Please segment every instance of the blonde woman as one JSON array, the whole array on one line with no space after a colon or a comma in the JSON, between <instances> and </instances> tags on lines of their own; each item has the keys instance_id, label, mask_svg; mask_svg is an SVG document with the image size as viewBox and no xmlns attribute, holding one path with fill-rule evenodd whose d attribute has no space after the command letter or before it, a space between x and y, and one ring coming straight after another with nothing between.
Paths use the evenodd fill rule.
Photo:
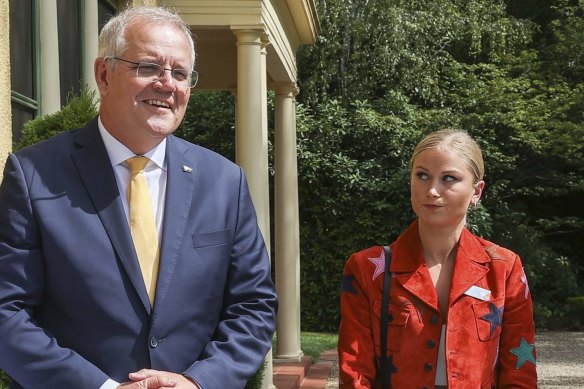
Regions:
<instances>
[{"instance_id":1,"label":"blonde woman","mask_svg":"<svg viewBox=\"0 0 584 389\"><path fill-rule=\"evenodd\" d=\"M468 209L478 204L484 188L484 165L480 147L465 131L445 129L427 135L415 148L411 161L411 203L417 218L391 246L389 320L386 349L389 362L383 374L379 368L381 303L386 261L383 248L378 245L353 254L347 262L344 270L341 301L341 323L339 333L340 388L380 388L382 373L391 388L537 388L535 336L531 295L520 258L509 250L474 235L465 227Z\"/></svg>"}]
</instances>

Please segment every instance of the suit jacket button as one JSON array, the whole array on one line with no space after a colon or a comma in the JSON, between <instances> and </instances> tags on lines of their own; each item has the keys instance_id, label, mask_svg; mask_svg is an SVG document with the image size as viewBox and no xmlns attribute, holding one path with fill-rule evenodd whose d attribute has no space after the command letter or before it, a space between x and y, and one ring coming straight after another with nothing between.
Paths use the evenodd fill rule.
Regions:
<instances>
[{"instance_id":1,"label":"suit jacket button","mask_svg":"<svg viewBox=\"0 0 584 389\"><path fill-rule=\"evenodd\" d=\"M157 341L156 337L151 337L150 340L150 345L152 348L156 348L158 344L158 339Z\"/></svg>"},{"instance_id":2,"label":"suit jacket button","mask_svg":"<svg viewBox=\"0 0 584 389\"><path fill-rule=\"evenodd\" d=\"M438 324L439 322L439 316L435 315L431 316L430 320L431 324Z\"/></svg>"},{"instance_id":3,"label":"suit jacket button","mask_svg":"<svg viewBox=\"0 0 584 389\"><path fill-rule=\"evenodd\" d=\"M430 348L430 349L435 347L435 341L431 340L428 340L427 343L426 342L428 348Z\"/></svg>"}]
</instances>

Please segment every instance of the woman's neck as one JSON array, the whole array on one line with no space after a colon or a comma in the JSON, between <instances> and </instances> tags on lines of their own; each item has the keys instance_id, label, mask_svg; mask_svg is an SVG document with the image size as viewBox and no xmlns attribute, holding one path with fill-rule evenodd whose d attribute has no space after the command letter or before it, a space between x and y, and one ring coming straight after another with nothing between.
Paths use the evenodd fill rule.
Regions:
<instances>
[{"instance_id":1,"label":"woman's neck","mask_svg":"<svg viewBox=\"0 0 584 389\"><path fill-rule=\"evenodd\" d=\"M456 250L464 225L463 223L452 229L443 229L429 228L424 223L419 223L418 229L424 257L428 266L438 265L436 264L444 265L448 260L452 260L456 254Z\"/></svg>"}]
</instances>

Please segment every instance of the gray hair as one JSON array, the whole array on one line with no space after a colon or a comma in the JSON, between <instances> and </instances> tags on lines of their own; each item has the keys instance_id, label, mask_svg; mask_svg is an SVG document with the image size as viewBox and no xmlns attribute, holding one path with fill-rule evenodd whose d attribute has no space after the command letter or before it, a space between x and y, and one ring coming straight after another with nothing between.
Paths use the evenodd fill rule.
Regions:
<instances>
[{"instance_id":1,"label":"gray hair","mask_svg":"<svg viewBox=\"0 0 584 389\"><path fill-rule=\"evenodd\" d=\"M168 9L161 7L131 7L112 17L104 26L99 36L98 43L98 55L101 57L113 57L121 56L129 46L125 36L126 29L133 24L139 22L144 22L150 24L170 24L176 27L183 32L189 43L191 51L191 70L193 70L195 65L195 47L193 38L190 29L177 13Z\"/></svg>"}]
</instances>

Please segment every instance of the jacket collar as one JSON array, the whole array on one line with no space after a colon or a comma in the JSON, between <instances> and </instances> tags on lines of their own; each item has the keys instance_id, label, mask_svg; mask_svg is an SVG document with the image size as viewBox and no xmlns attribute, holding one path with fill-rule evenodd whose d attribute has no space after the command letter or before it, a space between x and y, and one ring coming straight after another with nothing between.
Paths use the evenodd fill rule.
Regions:
<instances>
[{"instance_id":1,"label":"jacket collar","mask_svg":"<svg viewBox=\"0 0 584 389\"><path fill-rule=\"evenodd\" d=\"M390 269L400 284L427 304L438 309L437 296L424 260L423 252L418 230L418 223L416 219L392 245L392 261ZM491 259L482 243L483 241L473 235L468 229L464 228L459 239L451 286L450 299L451 304L482 278L488 272Z\"/></svg>"},{"instance_id":2,"label":"jacket collar","mask_svg":"<svg viewBox=\"0 0 584 389\"><path fill-rule=\"evenodd\" d=\"M392 258L391 271L397 273L413 272L424 264L424 257L418 230L418 220L416 219L400 236L392 245ZM473 263L480 264L484 264L491 261L491 257L487 254L486 250L494 251L493 248L484 247L480 239L476 237L466 228L464 228L459 239L456 261L464 260Z\"/></svg>"}]
</instances>

